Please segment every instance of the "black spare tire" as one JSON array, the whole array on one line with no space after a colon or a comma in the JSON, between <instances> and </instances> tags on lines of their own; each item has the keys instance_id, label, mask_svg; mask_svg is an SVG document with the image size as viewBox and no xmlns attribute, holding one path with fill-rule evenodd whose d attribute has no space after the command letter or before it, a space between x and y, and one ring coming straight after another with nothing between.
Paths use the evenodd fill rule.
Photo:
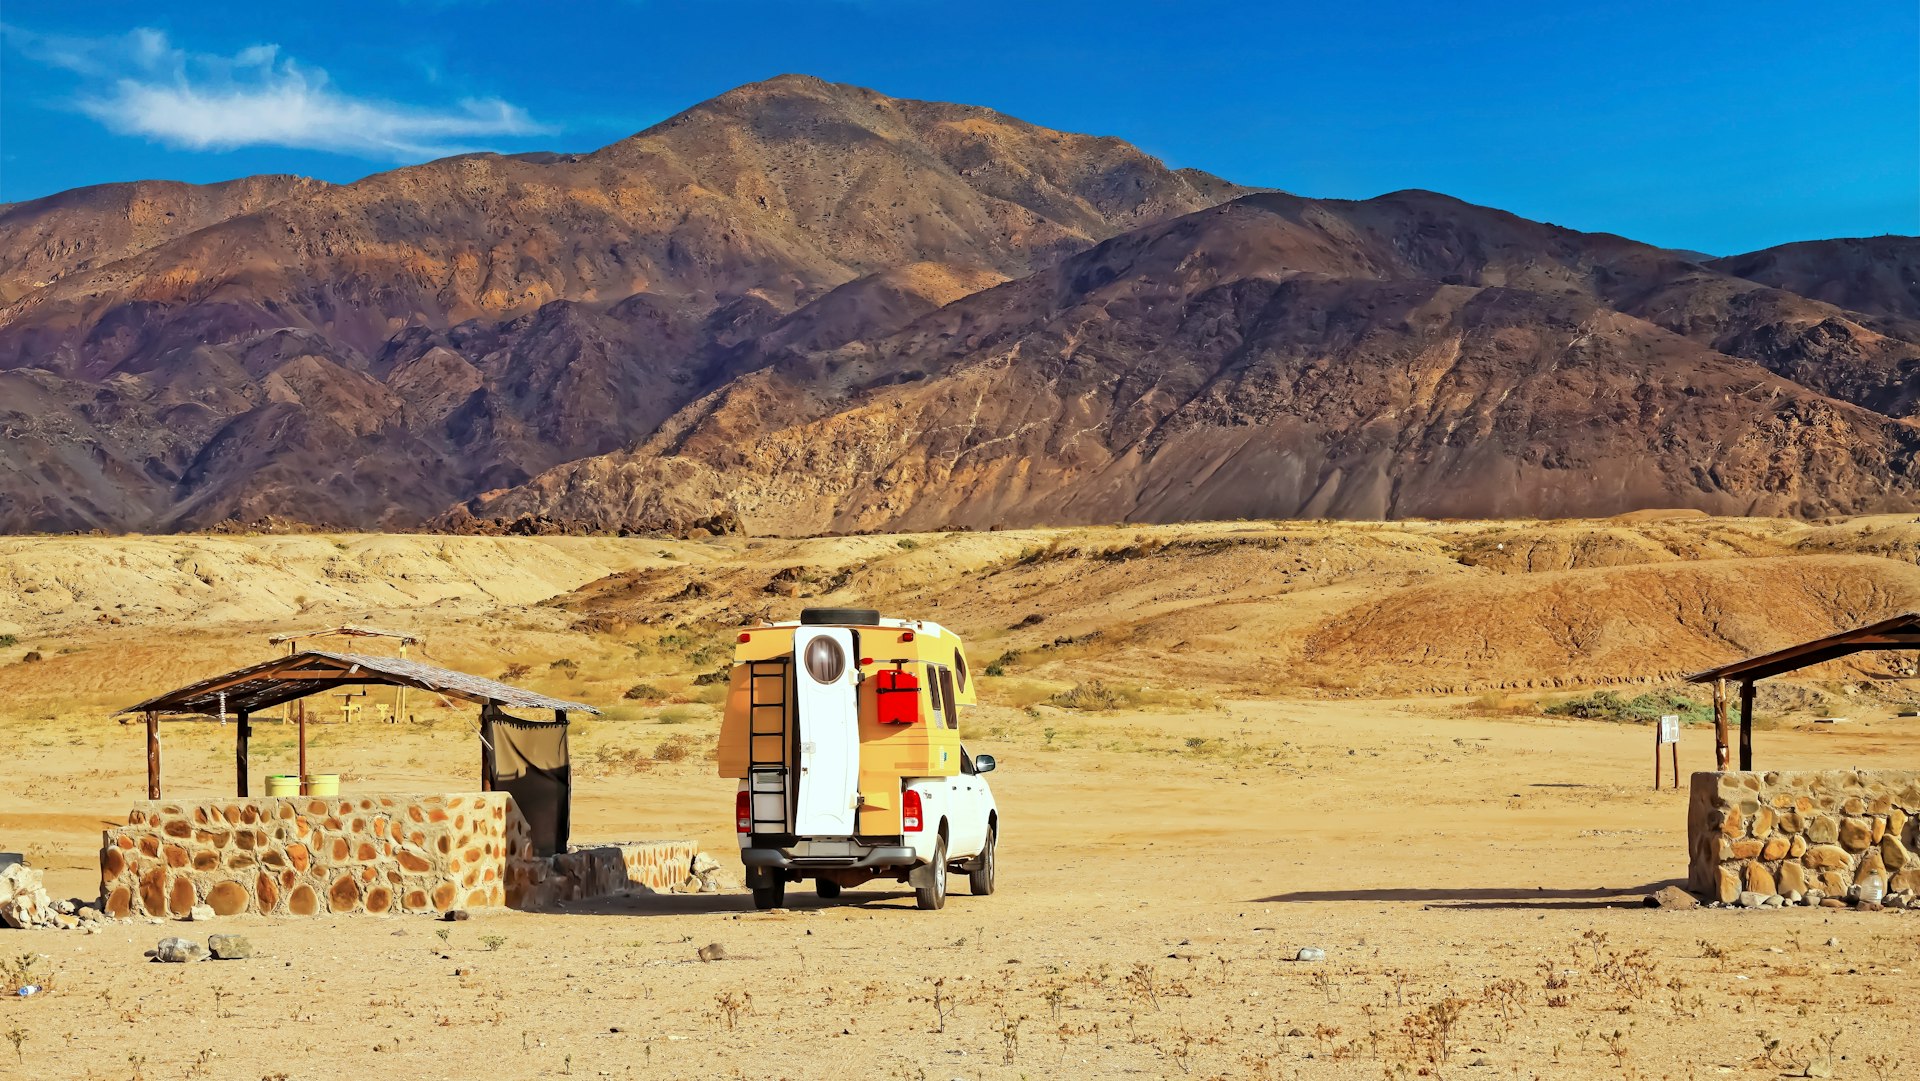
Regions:
<instances>
[{"instance_id":1,"label":"black spare tire","mask_svg":"<svg viewBox=\"0 0 1920 1081\"><path fill-rule=\"evenodd\" d=\"M878 626L881 614L876 610L849 608L804 608L800 615L800 624L805 625L837 625Z\"/></svg>"}]
</instances>

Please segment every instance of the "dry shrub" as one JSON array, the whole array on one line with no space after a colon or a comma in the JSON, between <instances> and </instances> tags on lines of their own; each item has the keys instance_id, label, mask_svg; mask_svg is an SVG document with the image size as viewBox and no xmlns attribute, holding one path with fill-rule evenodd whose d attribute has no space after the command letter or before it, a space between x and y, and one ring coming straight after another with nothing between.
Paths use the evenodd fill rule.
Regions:
<instances>
[{"instance_id":1,"label":"dry shrub","mask_svg":"<svg viewBox=\"0 0 1920 1081\"><path fill-rule=\"evenodd\" d=\"M623 749L604 746L598 750L594 760L599 772L610 774L623 774L640 773L650 771L655 764L655 758L639 748L629 748Z\"/></svg>"},{"instance_id":2,"label":"dry shrub","mask_svg":"<svg viewBox=\"0 0 1920 1081\"><path fill-rule=\"evenodd\" d=\"M670 763L683 761L692 756L697 749L696 743L691 737L684 735L676 735L660 743L654 750L652 757L657 761Z\"/></svg>"},{"instance_id":3,"label":"dry shrub","mask_svg":"<svg viewBox=\"0 0 1920 1081\"><path fill-rule=\"evenodd\" d=\"M642 682L629 687L623 694L623 698L630 700L658 700L667 697L667 692L656 686L649 683Z\"/></svg>"},{"instance_id":4,"label":"dry shrub","mask_svg":"<svg viewBox=\"0 0 1920 1081\"><path fill-rule=\"evenodd\" d=\"M511 681L521 679L527 676L531 670L530 665L524 663L516 662L508 665L499 678L503 681Z\"/></svg>"},{"instance_id":5,"label":"dry shrub","mask_svg":"<svg viewBox=\"0 0 1920 1081\"><path fill-rule=\"evenodd\" d=\"M1140 701L1140 689L1105 683L1097 677L1080 683L1069 689L1052 695L1047 701L1058 708L1088 711L1108 711L1137 706Z\"/></svg>"}]
</instances>

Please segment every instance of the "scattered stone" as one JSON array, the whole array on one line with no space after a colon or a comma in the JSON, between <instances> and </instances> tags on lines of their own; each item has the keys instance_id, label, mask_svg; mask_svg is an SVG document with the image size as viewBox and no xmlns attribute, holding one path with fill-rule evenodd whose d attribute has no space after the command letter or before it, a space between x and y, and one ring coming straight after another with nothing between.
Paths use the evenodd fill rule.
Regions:
<instances>
[{"instance_id":1,"label":"scattered stone","mask_svg":"<svg viewBox=\"0 0 1920 1081\"><path fill-rule=\"evenodd\" d=\"M1831 948L1839 948L1842 942L1836 937L1831 937L1827 940L1826 945Z\"/></svg>"},{"instance_id":2,"label":"scattered stone","mask_svg":"<svg viewBox=\"0 0 1920 1081\"><path fill-rule=\"evenodd\" d=\"M1835 909L1843 909L1847 907L1846 901L1836 898L1824 898L1820 903L1820 907Z\"/></svg>"},{"instance_id":3,"label":"scattered stone","mask_svg":"<svg viewBox=\"0 0 1920 1081\"><path fill-rule=\"evenodd\" d=\"M64 915L70 915L74 913L77 906L70 900L60 900L52 903L52 909L55 914Z\"/></svg>"},{"instance_id":4,"label":"scattered stone","mask_svg":"<svg viewBox=\"0 0 1920 1081\"><path fill-rule=\"evenodd\" d=\"M193 922L203 922L210 921L216 918L215 910L211 906L204 904L193 905L189 912L188 919Z\"/></svg>"},{"instance_id":5,"label":"scattered stone","mask_svg":"<svg viewBox=\"0 0 1920 1081\"><path fill-rule=\"evenodd\" d=\"M728 958L728 952L722 944L714 942L700 948L697 952L700 960L704 962L722 961Z\"/></svg>"},{"instance_id":6,"label":"scattered stone","mask_svg":"<svg viewBox=\"0 0 1920 1081\"><path fill-rule=\"evenodd\" d=\"M1301 962L1317 962L1326 960L1325 950L1314 947L1302 947L1297 952L1295 960Z\"/></svg>"},{"instance_id":7,"label":"scattered stone","mask_svg":"<svg viewBox=\"0 0 1920 1081\"><path fill-rule=\"evenodd\" d=\"M702 876L721 869L721 866L715 858L705 851L695 853L690 864L690 872L695 875Z\"/></svg>"},{"instance_id":8,"label":"scattered stone","mask_svg":"<svg viewBox=\"0 0 1920 1081\"><path fill-rule=\"evenodd\" d=\"M1831 1059L1822 1056L1812 1058L1800 1075L1807 1078L1833 1078L1835 1074L1834 1067Z\"/></svg>"},{"instance_id":9,"label":"scattered stone","mask_svg":"<svg viewBox=\"0 0 1920 1081\"><path fill-rule=\"evenodd\" d=\"M1297 1027L1293 1027L1288 1030L1286 1036L1290 1038L1305 1037L1306 1033Z\"/></svg>"},{"instance_id":10,"label":"scattered stone","mask_svg":"<svg viewBox=\"0 0 1920 1081\"><path fill-rule=\"evenodd\" d=\"M442 919L448 922L463 922L470 919L469 913L463 909L452 909L445 913Z\"/></svg>"},{"instance_id":11,"label":"scattered stone","mask_svg":"<svg viewBox=\"0 0 1920 1081\"><path fill-rule=\"evenodd\" d=\"M244 959L252 957L254 952L250 940L240 934L215 934L208 939L208 949L214 958L224 960Z\"/></svg>"},{"instance_id":12,"label":"scattered stone","mask_svg":"<svg viewBox=\"0 0 1920 1081\"><path fill-rule=\"evenodd\" d=\"M174 963L185 963L205 960L209 955L208 948L195 940L175 937L167 937L160 940L153 954L155 961Z\"/></svg>"},{"instance_id":13,"label":"scattered stone","mask_svg":"<svg viewBox=\"0 0 1920 1081\"><path fill-rule=\"evenodd\" d=\"M1750 909L1764 907L1768 896L1750 890L1740 892L1737 898L1738 907Z\"/></svg>"},{"instance_id":14,"label":"scattered stone","mask_svg":"<svg viewBox=\"0 0 1920 1081\"><path fill-rule=\"evenodd\" d=\"M88 922L94 922L102 920L103 916L96 908L86 905L82 905L77 910L75 914L83 921Z\"/></svg>"},{"instance_id":15,"label":"scattered stone","mask_svg":"<svg viewBox=\"0 0 1920 1081\"><path fill-rule=\"evenodd\" d=\"M1697 907L1699 902L1694 896L1678 886L1669 885L1645 897L1645 904L1649 907L1663 909L1688 909Z\"/></svg>"}]
</instances>

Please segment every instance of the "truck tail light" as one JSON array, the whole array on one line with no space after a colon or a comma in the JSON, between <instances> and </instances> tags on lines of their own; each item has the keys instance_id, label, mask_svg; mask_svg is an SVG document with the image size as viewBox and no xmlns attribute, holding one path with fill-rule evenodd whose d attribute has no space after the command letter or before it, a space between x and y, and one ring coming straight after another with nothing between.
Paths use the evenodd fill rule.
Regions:
<instances>
[{"instance_id":1,"label":"truck tail light","mask_svg":"<svg viewBox=\"0 0 1920 1081\"><path fill-rule=\"evenodd\" d=\"M908 789L904 793L902 803L902 822L904 832L920 832L923 827L922 799L918 790Z\"/></svg>"},{"instance_id":2,"label":"truck tail light","mask_svg":"<svg viewBox=\"0 0 1920 1081\"><path fill-rule=\"evenodd\" d=\"M752 824L751 817L751 794L745 790L739 790L736 796L736 828L738 833L743 834L750 833Z\"/></svg>"}]
</instances>

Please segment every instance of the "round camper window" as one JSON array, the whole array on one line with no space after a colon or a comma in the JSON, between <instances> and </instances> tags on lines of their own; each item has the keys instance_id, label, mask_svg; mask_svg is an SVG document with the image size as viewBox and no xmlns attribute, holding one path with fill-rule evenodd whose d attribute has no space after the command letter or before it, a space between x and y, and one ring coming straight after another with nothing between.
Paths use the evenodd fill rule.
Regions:
<instances>
[{"instance_id":1,"label":"round camper window","mask_svg":"<svg viewBox=\"0 0 1920 1081\"><path fill-rule=\"evenodd\" d=\"M816 637L810 641L804 652L804 663L813 680L822 684L833 683L839 679L845 668L845 655L838 642L830 638Z\"/></svg>"}]
</instances>

